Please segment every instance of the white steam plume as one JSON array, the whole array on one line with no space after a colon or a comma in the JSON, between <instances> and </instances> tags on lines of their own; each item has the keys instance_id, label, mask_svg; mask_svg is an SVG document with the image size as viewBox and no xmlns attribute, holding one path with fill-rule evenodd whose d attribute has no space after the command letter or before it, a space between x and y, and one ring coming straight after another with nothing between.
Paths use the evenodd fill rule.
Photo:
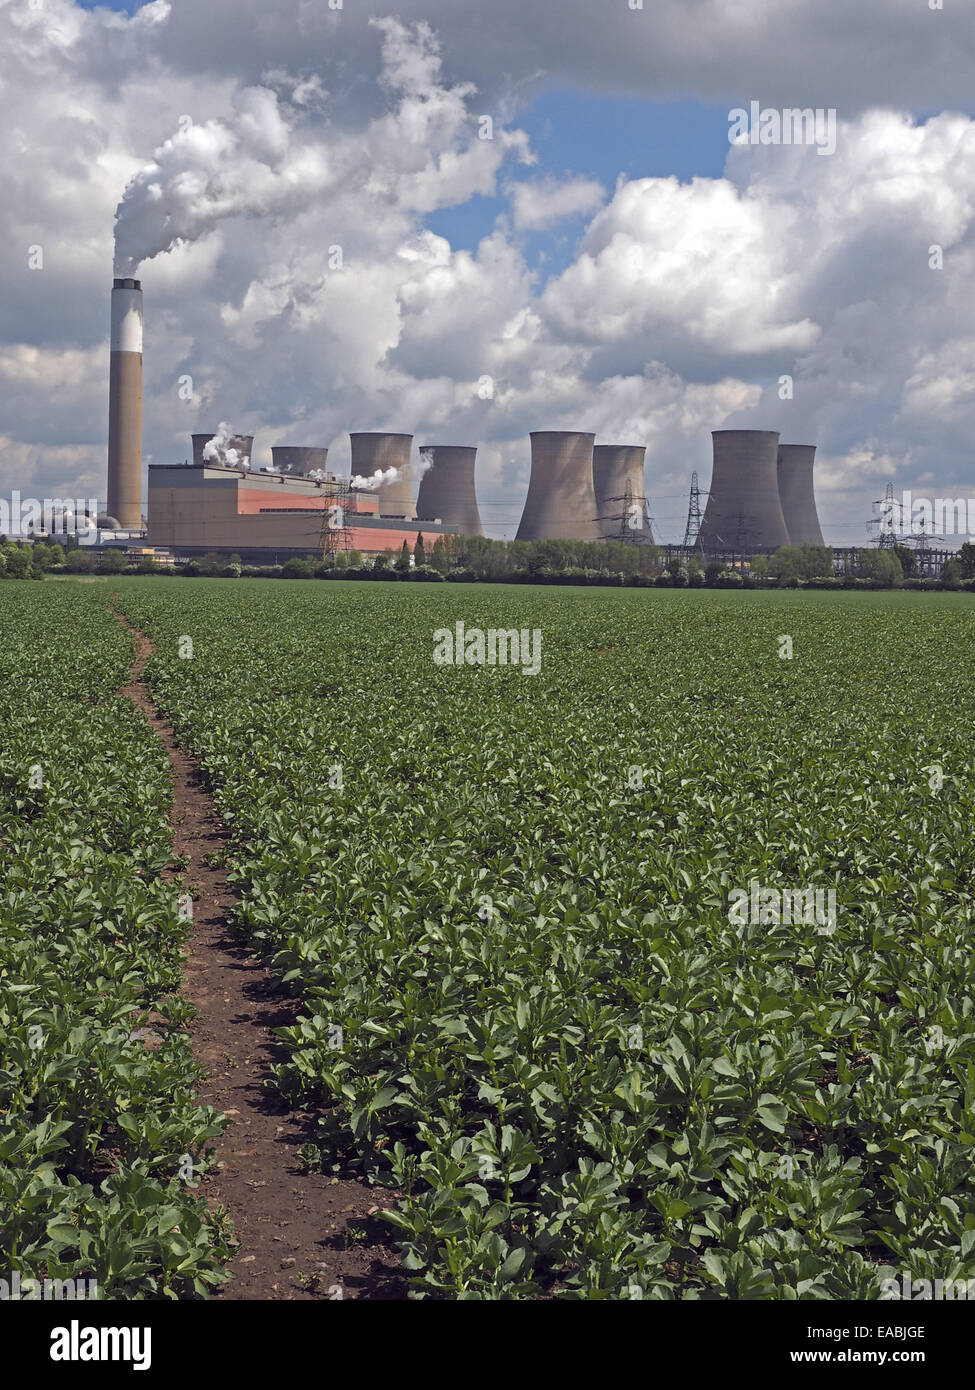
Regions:
<instances>
[{"instance_id":1,"label":"white steam plume","mask_svg":"<svg viewBox=\"0 0 975 1390\"><path fill-rule=\"evenodd\" d=\"M402 476L402 470L395 468L391 468L384 470L377 470L374 474L367 477L360 475L354 475L351 479L350 486L355 489L366 491L374 491L383 486L400 480Z\"/></svg>"},{"instance_id":2,"label":"white steam plume","mask_svg":"<svg viewBox=\"0 0 975 1390\"><path fill-rule=\"evenodd\" d=\"M187 125L156 150L153 159L130 182L116 211L115 275L132 276L141 263L181 243L194 241L227 217L248 215L278 218L296 214L329 188L334 176L322 146L299 139L279 106L277 94L267 88L249 87L235 94L233 119Z\"/></svg>"},{"instance_id":3,"label":"white steam plume","mask_svg":"<svg viewBox=\"0 0 975 1390\"><path fill-rule=\"evenodd\" d=\"M227 422L220 422L216 434L204 445L202 453L204 461L209 461L221 466L234 468L239 466L248 467L250 458L241 450L230 445L230 441L235 437Z\"/></svg>"},{"instance_id":4,"label":"white steam plume","mask_svg":"<svg viewBox=\"0 0 975 1390\"><path fill-rule=\"evenodd\" d=\"M391 467L385 470L377 470L374 474L367 477L360 475L354 475L351 479L350 486L355 489L366 491L374 491L383 486L400 480L403 475L403 470ZM420 450L418 463L411 465L411 475L418 480L432 467L432 458L427 451Z\"/></svg>"},{"instance_id":5,"label":"white steam plume","mask_svg":"<svg viewBox=\"0 0 975 1390\"><path fill-rule=\"evenodd\" d=\"M281 94L267 85L243 88L233 97L233 115L199 124L187 123L156 150L152 160L131 179L116 210L116 276L134 276L140 263L211 232L227 217L254 217L275 221L293 218L313 207L322 210L338 195L383 196L390 211L421 212L430 207L463 200L473 192L492 192L497 167L507 152L515 151L524 163L532 160L524 132L497 129L494 142L479 140L465 102L474 89L467 85L439 86L441 62L436 37L424 22L410 28L392 18L369 21L382 33L383 57L380 87L397 102L353 138L316 123L305 99L306 81Z\"/></svg>"}]
</instances>

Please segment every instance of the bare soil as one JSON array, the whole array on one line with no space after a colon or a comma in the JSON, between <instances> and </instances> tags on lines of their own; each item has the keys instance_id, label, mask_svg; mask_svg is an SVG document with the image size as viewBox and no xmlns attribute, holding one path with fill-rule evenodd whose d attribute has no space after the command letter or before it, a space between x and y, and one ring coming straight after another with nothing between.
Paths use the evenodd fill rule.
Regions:
<instances>
[{"instance_id":1,"label":"bare soil","mask_svg":"<svg viewBox=\"0 0 975 1390\"><path fill-rule=\"evenodd\" d=\"M295 1151L309 1139L313 1115L289 1109L269 1086L270 1066L287 1061L286 1050L271 1030L294 1023L301 1005L278 989L265 967L231 930L228 921L236 898L224 868L204 861L210 855L224 861L228 837L194 759L177 747L170 724L159 715L142 676L146 661L155 649L153 643L113 608L114 614L136 639L138 653L123 693L142 711L167 751L173 773L174 795L172 821L174 855L186 859L185 882L194 886L194 919L185 959L182 993L199 1011L190 1026L194 1055L208 1073L199 1100L223 1112L232 1122L217 1143L217 1163L200 1185L210 1208L227 1208L240 1245L229 1267L233 1277L213 1295L216 1300L404 1299L407 1281L389 1245L389 1230L374 1214L393 1203L394 1195L359 1183L304 1171Z\"/></svg>"}]
</instances>

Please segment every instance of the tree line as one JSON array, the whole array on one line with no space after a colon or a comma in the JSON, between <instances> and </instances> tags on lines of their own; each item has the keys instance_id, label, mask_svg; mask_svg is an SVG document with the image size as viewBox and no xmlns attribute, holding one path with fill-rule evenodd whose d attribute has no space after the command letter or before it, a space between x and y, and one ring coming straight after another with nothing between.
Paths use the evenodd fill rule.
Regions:
<instances>
[{"instance_id":1,"label":"tree line","mask_svg":"<svg viewBox=\"0 0 975 1390\"><path fill-rule=\"evenodd\" d=\"M390 549L372 558L356 550L340 551L317 558L296 556L279 566L244 566L240 554L211 553L191 559L175 571L185 577L347 578L377 581L522 583L644 587L915 587L968 588L975 580L975 544L966 542L944 566L939 580L918 578L916 551L906 546L861 549L851 573L835 576L833 550L824 546L782 546L772 556L756 555L734 566L696 554L669 554L661 547L613 541L546 540L506 541L463 535L439 535L428 551L420 531L411 545L405 538L399 552ZM149 556L132 563L118 548L97 553L81 546L66 550L58 543L19 543L0 536L0 578L41 579L48 573L172 573L172 567L159 565Z\"/></svg>"}]
</instances>

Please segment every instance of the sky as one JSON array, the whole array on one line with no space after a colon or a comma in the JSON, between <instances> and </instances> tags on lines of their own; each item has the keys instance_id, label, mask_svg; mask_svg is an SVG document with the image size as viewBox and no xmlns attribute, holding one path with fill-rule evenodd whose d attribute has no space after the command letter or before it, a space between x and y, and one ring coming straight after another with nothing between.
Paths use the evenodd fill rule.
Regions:
<instances>
[{"instance_id":1,"label":"sky","mask_svg":"<svg viewBox=\"0 0 975 1390\"><path fill-rule=\"evenodd\" d=\"M331 0L159 0L108 7L63 0L0 0L0 176L0 495L105 497L109 312L117 208L119 264L145 287L144 461L182 462L192 433L229 426L255 436L255 465L278 443L328 445L330 467L345 471L350 430L413 432L417 443L476 443L478 496L488 535L513 536L527 487L532 429L593 430L599 442L647 445L646 490L658 537L682 539L692 470L707 489L714 428L764 428L818 446L816 488L825 537L836 546L862 543L886 485L931 497L972 493L975 413L975 9L946 0L644 0L491 0ZM730 111L751 105L836 110L835 146L730 143Z\"/></svg>"}]
</instances>

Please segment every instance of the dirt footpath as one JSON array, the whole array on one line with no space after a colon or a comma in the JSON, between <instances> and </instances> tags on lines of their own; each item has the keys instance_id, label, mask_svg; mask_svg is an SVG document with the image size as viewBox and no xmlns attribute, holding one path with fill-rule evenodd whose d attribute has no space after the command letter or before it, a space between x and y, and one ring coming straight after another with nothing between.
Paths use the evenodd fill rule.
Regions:
<instances>
[{"instance_id":1,"label":"dirt footpath","mask_svg":"<svg viewBox=\"0 0 975 1390\"><path fill-rule=\"evenodd\" d=\"M169 724L158 714L142 676L154 645L113 608L114 614L138 641L138 654L123 692L144 714L165 747L173 770L174 798L172 821L174 855L186 859L185 882L194 888L194 920L184 968L182 993L199 1011L190 1028L194 1054L209 1075L199 1098L229 1116L231 1123L217 1144L218 1164L203 1181L202 1190L211 1208L223 1205L230 1214L240 1246L229 1267L234 1277L214 1294L216 1300L271 1300L404 1299L407 1282L389 1246L389 1229L372 1215L394 1201L390 1193L304 1171L295 1151L310 1139L311 1115L289 1109L267 1085L271 1066L286 1060L286 1052L271 1030L291 1024L301 1011L299 1003L277 990L267 970L227 926L235 898L223 863L228 838L194 760L177 747Z\"/></svg>"}]
</instances>

